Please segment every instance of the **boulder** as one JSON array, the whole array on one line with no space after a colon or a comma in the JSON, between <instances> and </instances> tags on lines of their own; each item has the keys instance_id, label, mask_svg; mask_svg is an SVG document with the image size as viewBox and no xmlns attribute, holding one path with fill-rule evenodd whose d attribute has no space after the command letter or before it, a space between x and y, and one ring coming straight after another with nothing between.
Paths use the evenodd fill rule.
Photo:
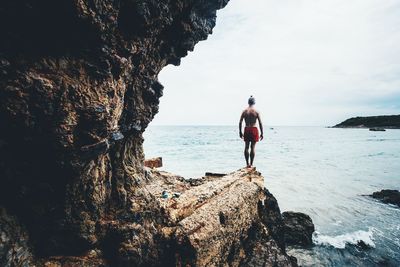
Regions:
<instances>
[{"instance_id":1,"label":"boulder","mask_svg":"<svg viewBox=\"0 0 400 267\"><path fill-rule=\"evenodd\" d=\"M384 190L383 190L375 192L371 195L370 196L374 198L379 200L384 203L389 204L398 205L396 206L400 207L400 192L397 190L390 190L386 189Z\"/></svg>"},{"instance_id":2,"label":"boulder","mask_svg":"<svg viewBox=\"0 0 400 267\"><path fill-rule=\"evenodd\" d=\"M289 211L287 212L283 212L282 214L284 225L284 230L283 228L285 242L287 245L291 245L306 246L312 245L312 235L315 230L315 228L311 218L307 214L296 212Z\"/></svg>"},{"instance_id":3,"label":"boulder","mask_svg":"<svg viewBox=\"0 0 400 267\"><path fill-rule=\"evenodd\" d=\"M296 261L285 253L285 247L276 236L276 228L282 229L282 220L276 199L264 187L264 178L254 169L244 168L217 178L206 180L202 183L193 186L189 181L177 179L173 183L174 175L163 172L152 171L157 182L153 181L147 188L150 193L155 195L162 209L163 219L166 225L162 230L166 239L175 240L175 250L170 252L174 255L172 266L220 266L224 265L233 266L296 266ZM161 191L180 192L180 198L162 198ZM269 221L264 219L269 214Z\"/></svg>"}]
</instances>

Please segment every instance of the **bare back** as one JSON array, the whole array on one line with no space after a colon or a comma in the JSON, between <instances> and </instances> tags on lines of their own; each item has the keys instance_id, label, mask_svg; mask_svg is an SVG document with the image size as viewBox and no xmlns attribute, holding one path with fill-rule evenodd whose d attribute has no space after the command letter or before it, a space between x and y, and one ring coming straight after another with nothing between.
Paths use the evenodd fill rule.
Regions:
<instances>
[{"instance_id":1,"label":"bare back","mask_svg":"<svg viewBox=\"0 0 400 267\"><path fill-rule=\"evenodd\" d=\"M253 161L255 156L255 146L258 141L263 140L263 127L259 112L254 109L255 99L252 97L250 97L248 102L250 106L244 110L241 115L239 122L239 137L245 141L245 147L244 154L246 161L247 167L251 167L253 165ZM242 123L244 119L246 127L244 129L244 135L242 129ZM259 135L258 129L256 126L258 120L259 128L261 134ZM250 154L249 151L249 146L250 148ZM249 161L250 158L250 163Z\"/></svg>"},{"instance_id":2,"label":"bare back","mask_svg":"<svg viewBox=\"0 0 400 267\"><path fill-rule=\"evenodd\" d=\"M259 114L254 108L250 107L243 111L242 116L243 117L245 121L246 127L252 127L256 126L257 119L259 118Z\"/></svg>"}]
</instances>

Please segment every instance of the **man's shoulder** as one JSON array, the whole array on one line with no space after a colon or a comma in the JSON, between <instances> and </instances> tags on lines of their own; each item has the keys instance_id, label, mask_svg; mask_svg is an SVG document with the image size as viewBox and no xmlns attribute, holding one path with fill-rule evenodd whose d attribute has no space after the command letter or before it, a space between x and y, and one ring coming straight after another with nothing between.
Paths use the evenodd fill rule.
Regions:
<instances>
[{"instance_id":1,"label":"man's shoulder","mask_svg":"<svg viewBox=\"0 0 400 267\"><path fill-rule=\"evenodd\" d=\"M253 114L258 115L260 114L259 111L253 108L246 108L242 111L242 115L251 115Z\"/></svg>"},{"instance_id":2,"label":"man's shoulder","mask_svg":"<svg viewBox=\"0 0 400 267\"><path fill-rule=\"evenodd\" d=\"M258 116L259 112L257 109L253 108L251 108L251 112L257 114Z\"/></svg>"}]
</instances>

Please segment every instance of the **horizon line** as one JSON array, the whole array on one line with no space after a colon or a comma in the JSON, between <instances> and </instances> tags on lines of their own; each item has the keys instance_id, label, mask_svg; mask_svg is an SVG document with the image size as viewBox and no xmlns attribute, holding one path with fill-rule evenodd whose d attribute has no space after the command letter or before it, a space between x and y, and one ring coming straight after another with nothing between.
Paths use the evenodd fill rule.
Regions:
<instances>
[{"instance_id":1,"label":"horizon line","mask_svg":"<svg viewBox=\"0 0 400 267\"><path fill-rule=\"evenodd\" d=\"M154 126L187 126L204 126L225 127L227 126L232 127L238 127L238 125L234 124L151 124L150 122L149 127ZM264 128L269 127L331 127L333 126L327 125L264 125Z\"/></svg>"}]
</instances>

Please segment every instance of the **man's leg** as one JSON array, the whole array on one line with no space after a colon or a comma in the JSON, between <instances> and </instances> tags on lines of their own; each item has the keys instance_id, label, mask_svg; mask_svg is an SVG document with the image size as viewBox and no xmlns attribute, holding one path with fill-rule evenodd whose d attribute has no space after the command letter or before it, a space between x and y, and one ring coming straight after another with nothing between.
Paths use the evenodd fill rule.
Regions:
<instances>
[{"instance_id":1,"label":"man's leg","mask_svg":"<svg viewBox=\"0 0 400 267\"><path fill-rule=\"evenodd\" d=\"M250 142L249 141L245 141L244 158L245 156L246 163L247 168L249 165L249 146Z\"/></svg>"},{"instance_id":2,"label":"man's leg","mask_svg":"<svg viewBox=\"0 0 400 267\"><path fill-rule=\"evenodd\" d=\"M250 159L250 165L253 166L253 163L255 155L255 148L256 142L253 142L252 140L251 144Z\"/></svg>"}]
</instances>

